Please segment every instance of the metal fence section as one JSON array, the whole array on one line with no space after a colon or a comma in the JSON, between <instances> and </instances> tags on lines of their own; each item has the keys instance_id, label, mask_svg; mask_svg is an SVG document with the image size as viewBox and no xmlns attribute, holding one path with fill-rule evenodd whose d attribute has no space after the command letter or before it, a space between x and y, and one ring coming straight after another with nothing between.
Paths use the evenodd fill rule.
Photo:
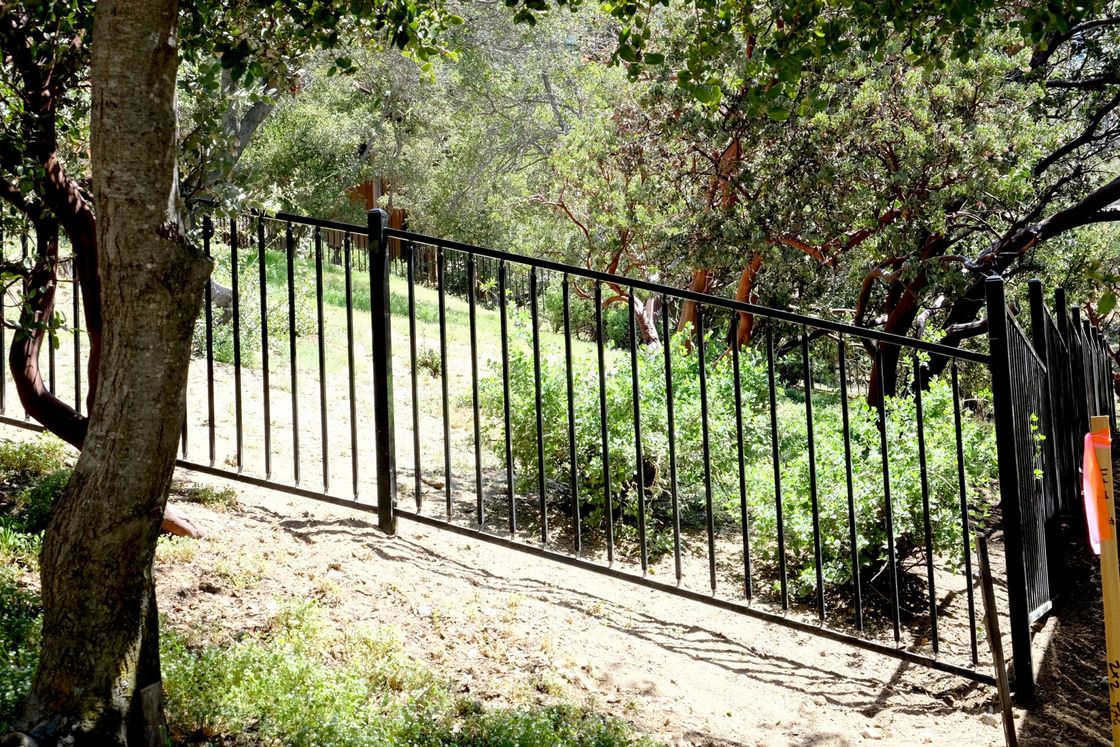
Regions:
<instances>
[{"instance_id":1,"label":"metal fence section","mask_svg":"<svg viewBox=\"0 0 1120 747\"><path fill-rule=\"evenodd\" d=\"M696 599L985 682L992 678L976 668L976 609L971 580L972 507L984 500L967 485L960 424L976 403L963 403L957 371L983 376L989 356L714 296L399 230L384 233L402 243L408 332L408 389L412 402L423 402L425 368L434 369L439 387L429 387L433 415L424 422L421 405L412 407L409 452L398 463L412 475L402 481L397 516L466 533ZM466 365L460 373L464 423L453 423L456 407L446 388L456 381L448 339L452 283L440 283L452 263L466 267ZM931 418L914 375L934 353L954 361L937 412L939 435L957 434L935 455L926 447ZM425 364L418 333L418 265L435 257L435 318L430 320L431 363ZM867 392L867 375L886 355L896 356L905 380L895 398ZM750 316L759 333L749 363L724 334ZM947 529L943 491L933 518L930 474L951 475L952 524ZM480 307L495 310L499 329L490 346L480 350ZM592 318L583 339L574 332L577 303L587 298ZM604 322L612 305L625 310L625 328L613 339ZM547 305L563 344L543 351ZM482 288L477 280L479 265L497 262L496 288ZM767 474L768 515L747 496ZM915 460L901 469L893 452L903 440L914 446ZM685 315L691 315L683 357L671 337ZM651 441L664 437L665 463L650 463ZM746 404L747 376L756 377L760 399ZM933 535L955 532L955 540L934 547ZM874 460L876 485L868 485L864 463ZM819 470L826 459L835 467L826 485ZM681 422L680 407L694 400L690 421ZM840 564L848 570L842 583L830 581ZM875 524L881 543L866 537L868 523ZM906 412L906 433L890 433ZM685 482L682 463L699 465ZM804 473L789 467L793 448ZM516 298L513 287L527 288L528 298ZM623 439L612 418L624 419ZM481 376L486 359L494 376ZM721 460L733 467L717 475ZM949 543L958 562L947 559ZM835 439L822 445L824 431Z\"/></svg>"},{"instance_id":2,"label":"metal fence section","mask_svg":"<svg viewBox=\"0 0 1120 747\"><path fill-rule=\"evenodd\" d=\"M1080 462L1083 436L1089 429L1089 416L1108 414L1115 428L1115 403L1111 388L1113 377L1108 347L1098 331L1080 320L1077 306L1067 312L1062 291L1056 297L1057 323L1046 306L1040 281L1028 283L1031 331L1029 340L1006 303L1003 280L997 277L986 282L992 379L1007 576L1016 694L1030 698L1036 674L1031 651L1031 626L1048 611L1063 585L1063 524L1074 531L1085 532L1080 506Z\"/></svg>"},{"instance_id":3,"label":"metal fence section","mask_svg":"<svg viewBox=\"0 0 1120 747\"><path fill-rule=\"evenodd\" d=\"M399 519L438 527L978 681L995 682L980 663L973 554L977 522L998 514L1004 528L1010 622L1017 673L1030 672L1030 627L1061 587L1061 563L1052 556L1061 524L1078 506L1079 439L1091 413L1114 410L1106 343L1060 296L1053 315L1032 283L1029 340L1008 310L999 282L989 284L989 349L960 349L641 280L390 228L382 211L370 211L366 226L281 213L228 218L205 213L195 221L197 239L216 264L195 338L181 466L378 514L379 527L392 534ZM49 360L51 391L67 386L54 373L73 371L75 405L82 405L80 333ZM0 375L0 421L27 427L10 398ZM753 331L749 348L734 344L742 324ZM948 359L944 374L931 376L930 358ZM984 471L998 454L998 484ZM1019 691L1028 693L1034 677L1018 677ZM62 293L77 319L79 300Z\"/></svg>"}]
</instances>

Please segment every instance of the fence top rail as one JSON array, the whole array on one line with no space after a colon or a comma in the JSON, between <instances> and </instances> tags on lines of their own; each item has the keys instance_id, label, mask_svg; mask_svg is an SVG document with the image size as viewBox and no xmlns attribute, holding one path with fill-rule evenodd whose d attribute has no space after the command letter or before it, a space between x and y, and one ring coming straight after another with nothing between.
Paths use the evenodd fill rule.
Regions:
<instances>
[{"instance_id":1,"label":"fence top rail","mask_svg":"<svg viewBox=\"0 0 1120 747\"><path fill-rule=\"evenodd\" d=\"M240 214L254 220L267 220L284 223L303 225L365 236L367 232L367 226L327 219L323 219L283 212L263 212L259 210L253 209ZM200 200L195 203L200 207L205 209L214 208L214 203L204 200Z\"/></svg>"},{"instance_id":2,"label":"fence top rail","mask_svg":"<svg viewBox=\"0 0 1120 747\"><path fill-rule=\"evenodd\" d=\"M384 234L389 237L519 264L605 283L612 283L640 290L780 321L804 325L816 329L918 350L951 358L983 363L989 363L989 354L929 342L911 337L870 329L694 291L561 263L550 260L511 253L387 227Z\"/></svg>"}]
</instances>

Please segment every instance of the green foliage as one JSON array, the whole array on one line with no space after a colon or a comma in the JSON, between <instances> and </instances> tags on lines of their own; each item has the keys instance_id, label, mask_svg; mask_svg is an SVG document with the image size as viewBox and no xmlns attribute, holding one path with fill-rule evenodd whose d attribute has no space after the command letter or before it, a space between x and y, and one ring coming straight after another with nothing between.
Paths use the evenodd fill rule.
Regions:
<instances>
[{"instance_id":1,"label":"green foliage","mask_svg":"<svg viewBox=\"0 0 1120 747\"><path fill-rule=\"evenodd\" d=\"M62 441L50 436L41 436L34 439L25 441L0 441L0 475L3 479L24 484L57 471L65 465L66 448Z\"/></svg>"},{"instance_id":2,"label":"green foliage","mask_svg":"<svg viewBox=\"0 0 1120 747\"><path fill-rule=\"evenodd\" d=\"M171 494L178 497L187 502L194 503L218 510L227 510L237 505L239 499L237 491L230 486L220 487L209 484L200 484L177 482L172 485Z\"/></svg>"},{"instance_id":3,"label":"green foliage","mask_svg":"<svg viewBox=\"0 0 1120 747\"><path fill-rule=\"evenodd\" d=\"M69 482L73 471L67 467L42 476L35 484L24 491L17 497L15 513L21 523L23 531L36 533L44 530L56 503Z\"/></svg>"},{"instance_id":4,"label":"green foliage","mask_svg":"<svg viewBox=\"0 0 1120 747\"><path fill-rule=\"evenodd\" d=\"M351 631L344 639L323 624L314 606L297 606L284 609L262 634L249 636L231 645L192 648L184 636L172 630L161 635L164 681L167 692L169 722L175 739L227 744L282 743L288 745L367 745L555 747L644 745L651 743L633 735L622 723L570 706L486 711L476 701L459 699L450 686L409 659L394 640L383 634ZM339 651L342 659L330 664Z\"/></svg>"},{"instance_id":5,"label":"green foliage","mask_svg":"<svg viewBox=\"0 0 1120 747\"><path fill-rule=\"evenodd\" d=\"M280 250L283 233L273 233L277 225L269 223L266 244L277 247L265 251L265 310L270 357L286 361L289 353L289 317L286 252ZM260 294L260 254L254 246L243 246L238 255L238 335L242 366L256 366L261 359L262 309ZM296 257L293 263L295 331L297 336L315 333L316 316L314 288L314 263L306 257ZM211 310L214 360L231 365L234 361L234 330L232 312L215 307ZM228 247L214 241L212 248L216 266L215 277L226 287L232 287L231 255ZM193 341L194 356L206 356L205 317L204 313L196 320ZM338 300L325 292L325 301L332 304ZM243 235L241 241L249 241Z\"/></svg>"},{"instance_id":6,"label":"green foliage","mask_svg":"<svg viewBox=\"0 0 1120 747\"><path fill-rule=\"evenodd\" d=\"M0 484L4 485L4 495L0 497L0 550L0 559L10 565L32 569L36 568L43 533L55 504L70 479L71 471L65 464L65 445L55 437L42 436L30 441L0 443Z\"/></svg>"},{"instance_id":7,"label":"green foliage","mask_svg":"<svg viewBox=\"0 0 1120 747\"><path fill-rule=\"evenodd\" d=\"M572 292L569 299L569 321L572 334L576 337L590 341L596 341L598 336L594 301ZM624 304L613 304L602 310L603 337L606 344L622 349L628 349L630 325L628 305ZM564 328L562 289L551 285L544 294L542 306L542 316L554 332L562 332Z\"/></svg>"},{"instance_id":8,"label":"green foliage","mask_svg":"<svg viewBox=\"0 0 1120 747\"><path fill-rule=\"evenodd\" d=\"M442 365L439 349L428 347L423 347L418 351L417 358L417 368L422 371L433 377L438 378L442 375Z\"/></svg>"},{"instance_id":9,"label":"green foliage","mask_svg":"<svg viewBox=\"0 0 1120 747\"><path fill-rule=\"evenodd\" d=\"M41 625L41 603L38 597L20 586L13 577L8 568L4 567L0 569L0 651L4 652L4 659L0 664L0 733L7 733L12 728L20 706L29 691L37 664Z\"/></svg>"},{"instance_id":10,"label":"green foliage","mask_svg":"<svg viewBox=\"0 0 1120 747\"><path fill-rule=\"evenodd\" d=\"M745 500L756 563L777 577L777 530L770 434L769 381L765 358L751 348L740 353L740 389L746 495L740 496L733 357L709 335L706 344L708 446L716 524L738 530L741 502ZM787 563L795 595L808 595L815 587L811 500L804 390L779 385L777 409ZM836 390L814 384L813 430L816 448L816 472L825 580L831 587L851 582L846 471L841 408ZM953 426L952 393L947 382L937 379L923 395L926 454L934 553L954 564L961 563L955 431ZM701 407L699 355L686 349L686 336L677 334L670 340L679 503L683 524L702 527L705 517L703 422ZM653 545L667 548L670 483L664 349L646 346L638 352L642 449ZM859 563L863 571L878 568L886 557L882 464L877 412L859 400L850 402L850 432ZM924 546L924 521L914 398L901 395L885 403L896 544L902 556ZM631 360L628 355L613 356L605 373L611 504L632 524L636 524L638 500ZM604 520L607 483L603 473L598 367L592 355L573 359L576 465L582 514L592 525ZM511 348L509 380L513 458L523 490L533 490L537 476L536 407L533 360L525 339ZM566 371L562 357L543 355L541 362L541 399L546 479L563 491L570 478ZM986 515L989 486L995 477L995 457L990 428L981 417L964 414L962 422L967 494L974 505L974 520ZM504 460L501 367L495 363L481 385L481 404L494 452Z\"/></svg>"}]
</instances>

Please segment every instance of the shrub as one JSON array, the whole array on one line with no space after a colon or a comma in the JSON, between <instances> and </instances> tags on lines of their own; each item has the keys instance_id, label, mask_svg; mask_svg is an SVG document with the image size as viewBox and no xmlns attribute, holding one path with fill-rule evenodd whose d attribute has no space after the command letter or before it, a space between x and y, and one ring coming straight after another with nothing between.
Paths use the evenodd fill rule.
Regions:
<instances>
[{"instance_id":1,"label":"shrub","mask_svg":"<svg viewBox=\"0 0 1120 747\"><path fill-rule=\"evenodd\" d=\"M825 584L843 585L851 582L848 503L842 416L837 397L816 397L813 410L817 492ZM947 381L936 379L923 394L927 476L934 553L956 568L963 564L952 391ZM782 497L787 559L793 593L807 596L816 588L806 419L803 403L780 405ZM860 568L865 572L882 569L888 558L881 442L877 412L860 399L850 401L850 431L853 497ZM899 560L924 549L924 519L914 398L900 395L885 401L892 515ZM974 496L972 519L981 520L987 515L987 492L996 474L994 445L990 425L962 413L962 438L967 495ZM752 531L765 541L756 543L761 561L772 568L777 568L776 545L764 539L777 536L776 511L772 488L770 459L750 483L767 485L767 491L748 491Z\"/></svg>"},{"instance_id":2,"label":"shrub","mask_svg":"<svg viewBox=\"0 0 1120 747\"><path fill-rule=\"evenodd\" d=\"M746 496L740 496L733 358L709 335L707 342L707 414L712 492L716 525L739 528L741 504L745 499L756 568L777 576L777 532L770 430L769 383L766 358L751 348L739 353ZM816 586L804 391L779 387L777 402L787 567L794 595L808 596ZM851 583L847 490L842 421L838 391L814 386L814 432L824 580L828 586ZM952 391L946 381L935 380L924 394L924 420L934 553L956 565L962 560ZM685 335L674 335L668 344L672 361L678 496L682 525L703 526L706 504L699 356L685 349ZM887 553L878 413L854 397L849 404L858 561L863 572L880 567ZM669 472L664 349L647 347L638 351L643 467L649 504L651 547L667 549ZM924 548L924 524L914 400L902 395L885 403L895 538L900 557ZM637 516L636 485L637 470L630 356L614 354L607 365L605 390L612 507L633 525ZM590 523L602 522L606 510L597 361L590 355L573 359L576 465L582 516ZM523 338L511 346L509 383L513 456L521 490L535 491L537 470L536 396L531 348ZM540 405L544 427L544 472L556 491L567 491L572 468L569 457L566 369L562 356L542 353ZM984 497L996 473L991 427L965 412L961 423L967 495ZM481 409L487 417L487 434L494 452L504 461L503 396L500 364L494 363L481 385Z\"/></svg>"},{"instance_id":3,"label":"shrub","mask_svg":"<svg viewBox=\"0 0 1120 747\"><path fill-rule=\"evenodd\" d=\"M432 377L439 378L442 373L442 363L439 349L428 347L423 347L418 351L416 364L418 370L425 372Z\"/></svg>"},{"instance_id":4,"label":"shrub","mask_svg":"<svg viewBox=\"0 0 1120 747\"><path fill-rule=\"evenodd\" d=\"M61 469L65 465L66 448L63 442L53 437L43 435L31 440L15 442L10 441L0 442L0 473L7 479L18 482L26 483Z\"/></svg>"},{"instance_id":5,"label":"shrub","mask_svg":"<svg viewBox=\"0 0 1120 747\"><path fill-rule=\"evenodd\" d=\"M581 512L591 523L598 523L605 517L607 488L615 511L633 521L637 516L637 453L635 445L631 362L628 355L611 356L605 375L609 482L603 472L598 363L595 357L586 355L573 358L576 453ZM705 500L698 357L686 352L684 335L675 335L669 343L673 366L674 407L679 501L685 518L702 516ZM664 518L668 516L668 500L664 500L669 484L667 414L663 348L643 347L637 354L642 434L643 474L650 511ZM707 366L709 438L714 490L722 494L738 489L732 366L729 358ZM511 431L514 461L525 490L536 484L537 463L534 373L531 352L524 344L511 347L510 362ZM567 423L566 374L563 359L545 356L541 361L542 389L540 403L545 428L544 441L546 478L567 486L570 473ZM504 459L502 415L503 399L500 364L492 364L491 375L481 382L481 408L489 416L488 433L499 457ZM744 355L741 364L745 413L757 413L761 406L751 398L765 392L766 371L753 356ZM757 414L744 417L745 442L752 460L762 427Z\"/></svg>"},{"instance_id":6,"label":"shrub","mask_svg":"<svg viewBox=\"0 0 1120 747\"><path fill-rule=\"evenodd\" d=\"M63 467L43 477L36 483L21 493L16 502L16 513L23 531L31 533L41 532L45 529L53 509L71 477L73 470Z\"/></svg>"},{"instance_id":7,"label":"shrub","mask_svg":"<svg viewBox=\"0 0 1120 747\"><path fill-rule=\"evenodd\" d=\"M41 606L37 596L19 586L5 568L0 571L0 650L5 651L5 660L0 669L0 734L7 733L12 727L20 706L29 691L37 664L41 624Z\"/></svg>"},{"instance_id":8,"label":"shrub","mask_svg":"<svg viewBox=\"0 0 1120 747\"><path fill-rule=\"evenodd\" d=\"M594 302L590 299L585 298L572 291L569 300L569 320L572 334L582 339L595 342L598 338ZM628 307L624 304L613 304L602 310L604 343L620 349L628 349L630 324ZM542 316L553 331L563 332L563 298L561 286L557 283L549 285L544 294L541 308Z\"/></svg>"}]
</instances>

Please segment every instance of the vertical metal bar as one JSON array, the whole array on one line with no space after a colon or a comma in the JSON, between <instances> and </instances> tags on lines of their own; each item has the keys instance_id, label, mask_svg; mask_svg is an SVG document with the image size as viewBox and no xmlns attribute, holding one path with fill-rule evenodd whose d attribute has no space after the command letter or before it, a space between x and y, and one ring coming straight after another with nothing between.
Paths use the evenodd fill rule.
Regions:
<instances>
[{"instance_id":1,"label":"vertical metal bar","mask_svg":"<svg viewBox=\"0 0 1120 747\"><path fill-rule=\"evenodd\" d=\"M294 483L299 486L300 480L300 428L299 423L296 312L294 263L296 251L291 222L287 222L285 233L287 284L289 355L290 383L292 424L293 468Z\"/></svg>"},{"instance_id":2,"label":"vertical metal bar","mask_svg":"<svg viewBox=\"0 0 1120 747\"><path fill-rule=\"evenodd\" d=\"M180 429L181 453L185 460L188 456L188 415L185 410Z\"/></svg>"},{"instance_id":3,"label":"vertical metal bar","mask_svg":"<svg viewBox=\"0 0 1120 747\"><path fill-rule=\"evenodd\" d=\"M574 531L573 550L578 555L582 548L582 528L579 502L575 412L574 401L574 386L571 325L570 316L570 300L569 275L565 273L562 280L563 326L565 345L565 357L569 466L569 488L572 504L572 515Z\"/></svg>"},{"instance_id":4,"label":"vertical metal bar","mask_svg":"<svg viewBox=\"0 0 1120 747\"><path fill-rule=\"evenodd\" d=\"M768 363L769 404L770 414L772 459L776 516L777 548L782 608L788 611L789 605L782 497L781 478L780 448L776 396L776 378L774 357L773 320L769 320L766 331L766 348Z\"/></svg>"},{"instance_id":5,"label":"vertical metal bar","mask_svg":"<svg viewBox=\"0 0 1120 747\"><path fill-rule=\"evenodd\" d=\"M209 464L212 468L216 461L215 387L214 382L213 327L213 315L212 280L208 279L206 283L204 294L205 339L206 349L207 381L207 422L209 457ZM206 257L211 258L211 239L213 235L213 226L210 216L206 215L203 220L203 246Z\"/></svg>"},{"instance_id":6,"label":"vertical metal bar","mask_svg":"<svg viewBox=\"0 0 1120 747\"><path fill-rule=\"evenodd\" d=\"M510 385L510 367L509 363L507 305L506 293L507 285L507 266L504 259L499 262L498 270L501 347L503 374L503 396L504 440L508 509L508 525L511 536L516 533L516 515L514 473L512 451Z\"/></svg>"},{"instance_id":7,"label":"vertical metal bar","mask_svg":"<svg viewBox=\"0 0 1120 747\"><path fill-rule=\"evenodd\" d=\"M71 325L73 333L74 400L75 411L80 414L82 409L81 344L81 325L80 284L76 260L72 265L72 314ZM3 340L0 338L0 350L4 349Z\"/></svg>"},{"instance_id":8,"label":"vertical metal bar","mask_svg":"<svg viewBox=\"0 0 1120 747\"><path fill-rule=\"evenodd\" d=\"M679 500L676 451L675 426L675 407L673 389L672 358L672 341L669 317L669 297L662 294L662 330L666 395L667 433L669 452L671 510L674 546L674 563L675 577L678 585L682 578L681 544L680 531Z\"/></svg>"},{"instance_id":9,"label":"vertical metal bar","mask_svg":"<svg viewBox=\"0 0 1120 747\"><path fill-rule=\"evenodd\" d=\"M58 330L54 328L53 319L48 318L45 322L51 326L47 333L48 361L48 373L49 389L51 393L57 395L58 391L56 379L56 355L55 342ZM57 279L55 279L55 286L57 290ZM55 266L57 276L57 262ZM44 253L43 259L47 258ZM55 238L57 241L57 234Z\"/></svg>"},{"instance_id":10,"label":"vertical metal bar","mask_svg":"<svg viewBox=\"0 0 1120 747\"><path fill-rule=\"evenodd\" d=\"M7 290L0 293L0 351L7 351L6 328ZM0 366L0 414L6 413L7 390L6 381L7 377L5 372L6 366ZM0 238L0 259L4 259L4 247L3 240Z\"/></svg>"},{"instance_id":11,"label":"vertical metal bar","mask_svg":"<svg viewBox=\"0 0 1120 747\"><path fill-rule=\"evenodd\" d=\"M259 277L261 358L264 452L266 478L271 478L271 430L269 360L267 293L267 276L266 251L264 233L264 217L259 217L257 223L258 271Z\"/></svg>"},{"instance_id":12,"label":"vertical metal bar","mask_svg":"<svg viewBox=\"0 0 1120 747\"><path fill-rule=\"evenodd\" d=\"M1069 323L1068 312L1069 308L1066 302L1066 290L1062 287L1058 287L1055 291L1055 310L1058 320L1058 329L1067 346L1070 345L1069 334Z\"/></svg>"},{"instance_id":13,"label":"vertical metal bar","mask_svg":"<svg viewBox=\"0 0 1120 747\"><path fill-rule=\"evenodd\" d=\"M702 452L704 472L705 506L708 542L709 577L711 592L715 593L717 584L715 552L715 532L711 475L710 452L709 415L707 392L706 349L704 318L704 308L697 303L696 310L696 323L701 420Z\"/></svg>"},{"instance_id":14,"label":"vertical metal bar","mask_svg":"<svg viewBox=\"0 0 1120 747\"><path fill-rule=\"evenodd\" d=\"M812 392L813 388L812 372L809 351L809 334L807 328L802 326L801 347L805 395L805 404L807 435L807 441L811 507L814 545L814 558L816 581L818 620L825 621L825 609L823 579L823 561L820 530L819 498L818 493Z\"/></svg>"},{"instance_id":15,"label":"vertical metal bar","mask_svg":"<svg viewBox=\"0 0 1120 747\"><path fill-rule=\"evenodd\" d=\"M635 307L636 301L633 289L631 286L628 291L629 329L632 390L632 407L633 411L636 459L635 464L635 476L637 483L637 504L641 566L644 575L648 569L648 549L646 529L646 493L644 456L642 447L639 369L637 346L636 314Z\"/></svg>"},{"instance_id":16,"label":"vertical metal bar","mask_svg":"<svg viewBox=\"0 0 1120 747\"><path fill-rule=\"evenodd\" d=\"M888 574L890 585L892 604L892 624L896 643L900 642L900 605L897 572L897 555L896 551L892 504L888 446L888 426L885 407L885 391L882 373L884 369L881 344L876 348L875 363L880 375L876 377L878 383L877 398L877 407L884 494L884 506L888 548Z\"/></svg>"},{"instance_id":17,"label":"vertical metal bar","mask_svg":"<svg viewBox=\"0 0 1120 747\"><path fill-rule=\"evenodd\" d=\"M954 358L951 363L951 381L953 397L954 423L956 442L957 473L963 557L964 561L971 653L973 666L978 664L977 624L973 584L973 575L971 549L971 534L966 487L963 443L957 362Z\"/></svg>"},{"instance_id":18,"label":"vertical metal bar","mask_svg":"<svg viewBox=\"0 0 1120 747\"><path fill-rule=\"evenodd\" d=\"M473 430L475 465L476 516L478 528L481 528L484 522L484 508L482 474L481 420L480 413L477 327L476 292L477 281L475 256L470 253L467 257L469 324L472 389Z\"/></svg>"},{"instance_id":19,"label":"vertical metal bar","mask_svg":"<svg viewBox=\"0 0 1120 747\"><path fill-rule=\"evenodd\" d=\"M989 340L995 425L1000 486L1000 502L1003 516L1008 598L1013 657L1016 663L1014 689L1020 697L1031 699L1034 689L1034 672L1023 539L1023 521L1020 496L1017 438L1014 420L1015 398L1006 303L1002 278L994 277L984 281L989 325Z\"/></svg>"},{"instance_id":20,"label":"vertical metal bar","mask_svg":"<svg viewBox=\"0 0 1120 747\"><path fill-rule=\"evenodd\" d=\"M347 346L348 386L351 440L352 489L355 500L359 494L359 455L356 392L355 369L355 354L353 312L352 271L352 235L347 231L344 236L344 267Z\"/></svg>"},{"instance_id":21,"label":"vertical metal bar","mask_svg":"<svg viewBox=\"0 0 1120 747\"><path fill-rule=\"evenodd\" d=\"M74 330L74 360L73 364L75 375L75 407L80 413L80 380L78 376L80 353L80 346L78 341L77 320L78 276L78 265L76 256L72 258L71 267L72 291L72 308L74 312L74 320L72 326ZM185 407L182 419L180 432L181 454L184 459L188 458L189 434L189 407ZM189 398L189 385L184 395Z\"/></svg>"},{"instance_id":22,"label":"vertical metal bar","mask_svg":"<svg viewBox=\"0 0 1120 747\"><path fill-rule=\"evenodd\" d=\"M6 321L7 291L0 292L0 351L7 351L6 330ZM6 413L6 379L5 366L0 366L0 414ZM0 227L0 260L6 259L5 235L2 227ZM77 323L77 317L74 322ZM79 365L76 360L76 365Z\"/></svg>"},{"instance_id":23,"label":"vertical metal bar","mask_svg":"<svg viewBox=\"0 0 1120 747\"><path fill-rule=\"evenodd\" d=\"M859 552L855 505L850 429L850 418L847 385L846 340L842 333L838 338L839 381L844 446L849 532L849 541L855 617L857 630L863 631L864 624L863 620L862 587L859 558Z\"/></svg>"},{"instance_id":24,"label":"vertical metal bar","mask_svg":"<svg viewBox=\"0 0 1120 747\"><path fill-rule=\"evenodd\" d=\"M730 334L733 371L734 395L736 422L736 437L738 468L744 579L744 595L749 600L753 597L752 588L750 553L750 531L747 504L746 469L745 461L742 393L738 331L741 313L733 312L731 316L731 327Z\"/></svg>"},{"instance_id":25,"label":"vertical metal bar","mask_svg":"<svg viewBox=\"0 0 1120 747\"><path fill-rule=\"evenodd\" d=\"M240 320L239 271L237 218L233 216L230 221L231 277L233 328L235 421L236 443L236 456L238 472L242 471L244 463L243 407L242 398L241 375Z\"/></svg>"},{"instance_id":26,"label":"vertical metal bar","mask_svg":"<svg viewBox=\"0 0 1120 747\"><path fill-rule=\"evenodd\" d=\"M53 326L53 320L47 319L47 323L52 325L47 334L48 360L48 371L49 389L51 393L57 395L56 366L56 353L55 342L57 331Z\"/></svg>"},{"instance_id":27,"label":"vertical metal bar","mask_svg":"<svg viewBox=\"0 0 1120 747\"><path fill-rule=\"evenodd\" d=\"M416 279L416 245L410 241L405 247L407 281L408 289L409 343L411 380L413 445L414 459L414 500L417 512L422 511L422 471L420 425L420 406L418 380L417 326L415 293Z\"/></svg>"},{"instance_id":28,"label":"vertical metal bar","mask_svg":"<svg viewBox=\"0 0 1120 747\"><path fill-rule=\"evenodd\" d=\"M599 387L600 423L601 434L604 502L604 506L607 519L607 546L608 564L613 566L614 554L614 515L611 491L610 466L610 457L608 433L605 354L603 337L604 333L602 310L602 285L596 281L594 288L594 296Z\"/></svg>"},{"instance_id":29,"label":"vertical metal bar","mask_svg":"<svg viewBox=\"0 0 1120 747\"><path fill-rule=\"evenodd\" d=\"M531 267L529 273L530 312L534 366L534 381L536 426L537 466L537 485L541 527L541 545L548 545L548 524L545 487L546 480L544 454L544 442L542 404L541 363L539 325L538 280L537 267Z\"/></svg>"},{"instance_id":30,"label":"vertical metal bar","mask_svg":"<svg viewBox=\"0 0 1120 747\"><path fill-rule=\"evenodd\" d=\"M395 506L397 498L396 451L392 355L390 275L390 247L385 233L388 225L388 214L379 208L367 212L367 244L369 249L372 328L374 404L375 465L379 528L392 536L396 530Z\"/></svg>"},{"instance_id":31,"label":"vertical metal bar","mask_svg":"<svg viewBox=\"0 0 1120 747\"><path fill-rule=\"evenodd\" d=\"M933 539L924 419L923 393L924 383L922 377L922 371L924 367L919 358L918 351L914 350L912 354L912 363L917 427L920 482L922 498L925 552L926 557L928 602L931 631L931 646L935 656L939 650L937 610L937 602L933 563Z\"/></svg>"},{"instance_id":32,"label":"vertical metal bar","mask_svg":"<svg viewBox=\"0 0 1120 747\"><path fill-rule=\"evenodd\" d=\"M452 516L452 483L453 479L451 463L450 419L449 389L447 357L446 302L446 259L444 246L440 245L437 249L437 270L441 381L444 460L445 478L444 483L446 516L449 520Z\"/></svg>"},{"instance_id":33,"label":"vertical metal bar","mask_svg":"<svg viewBox=\"0 0 1120 747\"><path fill-rule=\"evenodd\" d=\"M314 241L316 288L316 301L320 411L320 429L323 491L329 493L330 479L329 456L329 424L327 410L327 384L324 306L322 233L319 227L314 228Z\"/></svg>"}]
</instances>

